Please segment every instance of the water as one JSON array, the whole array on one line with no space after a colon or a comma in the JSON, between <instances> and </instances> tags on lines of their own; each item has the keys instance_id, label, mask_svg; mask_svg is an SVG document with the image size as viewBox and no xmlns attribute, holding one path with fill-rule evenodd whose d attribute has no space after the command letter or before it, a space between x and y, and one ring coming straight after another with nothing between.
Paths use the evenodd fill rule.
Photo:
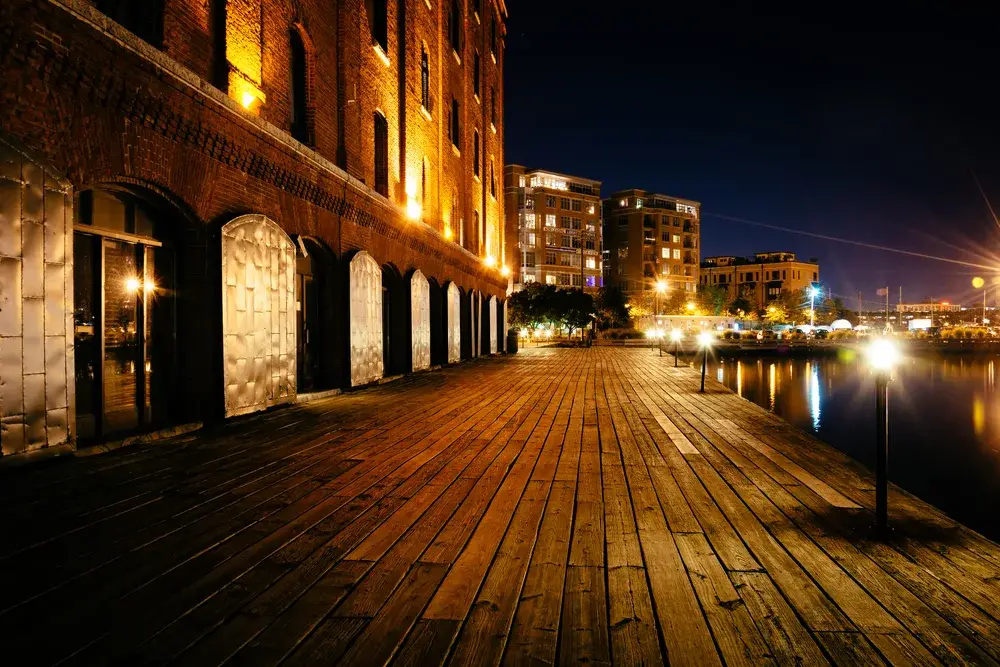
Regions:
<instances>
[{"instance_id":1,"label":"water","mask_svg":"<svg viewBox=\"0 0 1000 667\"><path fill-rule=\"evenodd\" d=\"M889 465L890 480L990 538L1000 540L1000 394L996 383L1000 357L962 357L906 359L897 370L889 387L890 436ZM865 363L857 357L797 359L777 357L746 357L716 361L707 372L745 399L753 401L873 469L875 439L874 381Z\"/></svg>"}]
</instances>

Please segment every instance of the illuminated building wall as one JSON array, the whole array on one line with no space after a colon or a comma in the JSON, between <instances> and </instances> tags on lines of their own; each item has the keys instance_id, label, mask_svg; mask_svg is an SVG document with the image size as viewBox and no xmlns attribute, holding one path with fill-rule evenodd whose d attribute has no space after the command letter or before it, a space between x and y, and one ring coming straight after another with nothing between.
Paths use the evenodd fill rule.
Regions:
<instances>
[{"instance_id":1,"label":"illuminated building wall","mask_svg":"<svg viewBox=\"0 0 1000 667\"><path fill-rule=\"evenodd\" d=\"M654 290L658 280L664 282L667 290L681 290L694 293L699 280L700 227L700 202L634 189L612 193L603 202L603 220L606 263L605 268L606 284L621 287L627 294Z\"/></svg>"},{"instance_id":2,"label":"illuminated building wall","mask_svg":"<svg viewBox=\"0 0 1000 667\"><path fill-rule=\"evenodd\" d=\"M418 270L428 279L433 308L459 316L444 289L505 299L502 177L504 117L505 4L500 0L474 2L335 0L149 0L140 12L110 10L106 16L91 0L7 0L0 17L0 60L17 66L7 73L24 84L0 90L0 126L4 137L50 166L53 180L81 192L102 189L131 201L149 203L156 216L156 235L121 242L160 253L176 264L155 262L158 271L176 267L176 281L158 300L176 304L176 338L162 342L165 362L144 371L151 387L136 394L163 396L164 411L115 436L133 438L162 426L193 426L234 413L225 403L228 385L243 397L229 407L241 410L296 396L296 362L309 359L310 391L351 385L349 260L363 250L382 271L392 267L402 277ZM296 330L294 347L279 326L279 390L260 402L247 373L227 379L222 289L229 267L222 253L222 225L242 213L272 220L293 244L296 284L311 285L315 299L296 293L294 306L318 310L308 320L315 335L305 354L297 354L307 336ZM38 425L44 423L47 444L73 440L73 389L52 374L41 404L36 380L22 382L23 406L3 387L4 426L20 424L30 445L3 431L4 455L40 445ZM431 364L446 363L464 344L462 326L478 330L480 322L464 319L432 327ZM44 301L54 298L59 262L45 260ZM17 192L0 189L0 211L11 211ZM174 373L173 385L155 386L165 367ZM39 297L28 296L21 313L34 315ZM10 237L11 217L2 217L0 238ZM456 103L457 132L451 132L452 100ZM67 239L64 275L73 267ZM4 266L18 257L0 248ZM35 337L37 328L22 330L20 338ZM23 352L27 365L38 359Z\"/></svg>"},{"instance_id":3,"label":"illuminated building wall","mask_svg":"<svg viewBox=\"0 0 1000 667\"><path fill-rule=\"evenodd\" d=\"M793 252L764 252L748 257L724 256L707 257L701 262L700 285L723 287L731 299L741 295L749 299L759 309L785 292L803 290L819 279L819 267L817 263L797 260Z\"/></svg>"},{"instance_id":4,"label":"illuminated building wall","mask_svg":"<svg viewBox=\"0 0 1000 667\"><path fill-rule=\"evenodd\" d=\"M603 264L602 255L603 233L601 222L600 181L537 170L528 170L520 165L506 165L504 172L504 199L506 244L515 287L527 282L547 283L563 287L582 287L586 290L595 291L603 285Z\"/></svg>"}]
</instances>

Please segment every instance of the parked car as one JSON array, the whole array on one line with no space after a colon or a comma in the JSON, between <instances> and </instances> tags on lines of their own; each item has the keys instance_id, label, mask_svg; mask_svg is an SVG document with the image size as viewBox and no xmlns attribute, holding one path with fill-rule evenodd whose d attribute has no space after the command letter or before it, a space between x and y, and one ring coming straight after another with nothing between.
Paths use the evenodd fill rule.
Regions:
<instances>
[{"instance_id":1,"label":"parked car","mask_svg":"<svg viewBox=\"0 0 1000 667\"><path fill-rule=\"evenodd\" d=\"M814 331L814 335L815 339L820 340L827 339L829 335L829 331L822 329L818 329Z\"/></svg>"}]
</instances>

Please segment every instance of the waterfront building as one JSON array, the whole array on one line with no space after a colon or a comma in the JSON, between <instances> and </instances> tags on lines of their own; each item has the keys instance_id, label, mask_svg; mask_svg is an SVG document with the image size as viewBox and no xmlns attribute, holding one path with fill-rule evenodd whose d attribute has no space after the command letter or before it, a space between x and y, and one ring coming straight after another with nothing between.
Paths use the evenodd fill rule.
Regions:
<instances>
[{"instance_id":1,"label":"waterfront building","mask_svg":"<svg viewBox=\"0 0 1000 667\"><path fill-rule=\"evenodd\" d=\"M920 314L941 313L950 313L961 312L964 307L960 304L955 304L945 301L939 302L913 303L908 304L904 303L899 303L895 306L895 310L900 313Z\"/></svg>"},{"instance_id":2,"label":"waterfront building","mask_svg":"<svg viewBox=\"0 0 1000 667\"><path fill-rule=\"evenodd\" d=\"M819 280L819 266L817 261L800 261L792 252L761 252L749 257L723 256L705 257L701 263L700 285L724 287L730 299L740 296L748 299L758 309L764 309L767 303L778 297L784 292L806 289Z\"/></svg>"},{"instance_id":3,"label":"waterfront building","mask_svg":"<svg viewBox=\"0 0 1000 667\"><path fill-rule=\"evenodd\" d=\"M603 285L602 250L602 230L600 222L600 181L540 170L527 170L523 165L506 165L504 175L507 246L509 260L514 268L514 290L528 282L537 282L566 287L582 287L587 291L595 291Z\"/></svg>"},{"instance_id":4,"label":"waterfront building","mask_svg":"<svg viewBox=\"0 0 1000 667\"><path fill-rule=\"evenodd\" d=\"M5 83L0 92L0 448L3 458L69 450L82 443L106 441L265 409L315 392L362 385L389 376L502 350L507 286L500 171L504 162L503 78L506 10L503 0L279 2L275 0L7 0L0 9L0 53Z\"/></svg>"},{"instance_id":5,"label":"waterfront building","mask_svg":"<svg viewBox=\"0 0 1000 667\"><path fill-rule=\"evenodd\" d=\"M603 220L605 251L605 284L618 286L628 295L652 293L660 282L666 291L677 290L694 293L698 284L700 236L700 202L634 189L613 193L603 200Z\"/></svg>"}]
</instances>

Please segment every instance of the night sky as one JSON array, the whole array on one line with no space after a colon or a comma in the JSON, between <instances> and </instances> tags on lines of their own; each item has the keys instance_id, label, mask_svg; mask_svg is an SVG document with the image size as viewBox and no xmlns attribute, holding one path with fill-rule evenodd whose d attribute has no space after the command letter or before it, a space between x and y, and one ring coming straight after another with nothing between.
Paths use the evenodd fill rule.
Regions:
<instances>
[{"instance_id":1,"label":"night sky","mask_svg":"<svg viewBox=\"0 0 1000 667\"><path fill-rule=\"evenodd\" d=\"M702 256L784 250L819 259L823 284L856 308L858 289L872 302L877 288L889 285L894 303L902 285L904 302L931 297L973 303L983 298L970 284L975 275L990 276L982 269L911 257L757 227L715 216L721 215L1000 268L1000 231L976 186L976 177L1000 214L1000 52L1000 18L996 9L959 7L968 3L825 4L832 12L821 15L813 2L782 6L742 2L641 3L593 4L560 0L509 1L506 89L506 161L602 180L602 194L633 186L703 202Z\"/></svg>"}]
</instances>

